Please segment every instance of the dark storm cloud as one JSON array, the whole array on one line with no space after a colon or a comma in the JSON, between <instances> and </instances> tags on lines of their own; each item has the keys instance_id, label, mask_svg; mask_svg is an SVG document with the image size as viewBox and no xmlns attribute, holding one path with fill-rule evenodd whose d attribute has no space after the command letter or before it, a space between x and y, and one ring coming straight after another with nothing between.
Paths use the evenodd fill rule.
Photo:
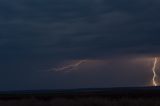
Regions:
<instances>
[{"instance_id":1,"label":"dark storm cloud","mask_svg":"<svg viewBox=\"0 0 160 106\"><path fill-rule=\"evenodd\" d=\"M146 0L148 1L140 0L129 1L127 0L77 0L61 0L57 1L53 0L18 0L14 1L8 0L1 0L0 6L0 10L1 16L0 15L1 38L0 36L1 41L0 45L2 49L1 55L11 54L14 55L40 55L45 56L49 55L59 59L72 58L86 58L89 56L93 57L106 56L112 54L116 55L120 53L146 53L154 50L154 52L160 52L155 50L159 48L160 45L159 40L160 39L159 35L160 19L159 10L160 10L159 6L160 2L156 0Z\"/></svg>"},{"instance_id":2,"label":"dark storm cloud","mask_svg":"<svg viewBox=\"0 0 160 106\"><path fill-rule=\"evenodd\" d=\"M106 82L112 85L115 78L121 80L123 76L128 76L126 69L133 73L137 73L130 81L134 79L138 74L138 79L140 80L144 70L146 70L151 67L141 67L137 69L134 68L130 70L130 65L133 65L128 60L120 61L115 65L114 63L108 66L96 66L102 68L98 74L99 68L91 68L87 70L92 71L93 75L85 72L79 72L71 73L71 75L62 75L55 73L51 74L43 71L55 67L58 63L72 59L89 59L111 57L111 62L113 57L132 54L136 56L142 54L159 54L160 42L159 43L160 35L160 13L159 15L160 8L160 4L159 0L107 0L0 0L0 71L0 85L2 85L0 89L15 89L41 88L47 87L48 88L63 88L68 87L70 88L74 86L83 87L82 85L86 86L91 83L95 86L99 86L100 81L103 86ZM147 79L150 74L144 75L144 79ZM124 69L125 63L128 63L128 68ZM115 74L117 72L121 72L124 71L119 78L119 73ZM130 84L126 81L125 85ZM85 76L85 80L81 77ZM144 85L145 81L141 81ZM102 76L101 80L98 79ZM140 84L137 80L136 83ZM95 80L96 84L93 84Z\"/></svg>"}]
</instances>

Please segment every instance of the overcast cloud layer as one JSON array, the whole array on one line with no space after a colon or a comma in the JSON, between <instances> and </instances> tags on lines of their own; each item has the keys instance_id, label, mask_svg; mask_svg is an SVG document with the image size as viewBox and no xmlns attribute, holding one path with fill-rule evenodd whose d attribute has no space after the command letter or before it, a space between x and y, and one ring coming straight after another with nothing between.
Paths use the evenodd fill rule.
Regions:
<instances>
[{"instance_id":1,"label":"overcast cloud layer","mask_svg":"<svg viewBox=\"0 0 160 106\"><path fill-rule=\"evenodd\" d=\"M106 57L121 57L119 56L134 54L132 55L159 54L160 42L160 1L158 0L89 0L0 0L0 49L1 49L0 53L1 75L8 75L9 79L14 76L6 74L9 72L16 76L14 73L21 72L23 68L28 66L32 68L27 68L23 70L25 72L29 72L24 70L39 70L45 68L51 64L53 65L63 61L74 59L102 59ZM31 74L35 76L36 72Z\"/></svg>"},{"instance_id":2,"label":"overcast cloud layer","mask_svg":"<svg viewBox=\"0 0 160 106\"><path fill-rule=\"evenodd\" d=\"M132 1L124 0L118 1L120 0L44 0L17 0L13 1L9 0L1 0L0 3L1 6L0 11L0 20L1 34L0 39L1 55L20 55L24 56L33 55L51 56L59 59L70 58L85 58L89 56L94 56L98 57L102 55L113 54L121 52L129 52L133 53L142 52L150 52L158 48L160 44L159 40L160 17L159 13L160 9L160 2L157 0L136 0Z\"/></svg>"}]
</instances>

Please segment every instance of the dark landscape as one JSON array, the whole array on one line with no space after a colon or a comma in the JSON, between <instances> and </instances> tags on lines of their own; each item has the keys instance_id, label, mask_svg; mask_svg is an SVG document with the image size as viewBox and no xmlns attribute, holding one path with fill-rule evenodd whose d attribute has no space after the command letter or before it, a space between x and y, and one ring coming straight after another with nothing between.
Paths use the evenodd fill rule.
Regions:
<instances>
[{"instance_id":1,"label":"dark landscape","mask_svg":"<svg viewBox=\"0 0 160 106\"><path fill-rule=\"evenodd\" d=\"M109 88L81 89L61 90L39 90L31 91L33 90L19 91L10 91L0 92L0 106L141 106L159 106L160 104L160 87L126 87L124 88Z\"/></svg>"}]
</instances>

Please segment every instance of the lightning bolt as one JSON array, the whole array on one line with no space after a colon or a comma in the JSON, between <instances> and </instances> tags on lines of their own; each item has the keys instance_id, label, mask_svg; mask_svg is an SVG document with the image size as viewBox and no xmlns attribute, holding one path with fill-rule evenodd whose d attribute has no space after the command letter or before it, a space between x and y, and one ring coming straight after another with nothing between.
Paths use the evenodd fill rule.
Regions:
<instances>
[{"instance_id":1,"label":"lightning bolt","mask_svg":"<svg viewBox=\"0 0 160 106\"><path fill-rule=\"evenodd\" d=\"M61 71L68 72L69 72L73 70L76 70L77 68L78 67L82 64L86 62L88 60L83 60L79 61L73 64L68 65L58 68L54 68L48 71L54 71L58 72L60 71L63 72Z\"/></svg>"},{"instance_id":2,"label":"lightning bolt","mask_svg":"<svg viewBox=\"0 0 160 106\"><path fill-rule=\"evenodd\" d=\"M152 68L153 74L152 83L155 87L156 86L158 85L156 81L157 74L156 73L156 68L158 60L158 58L154 58L154 63Z\"/></svg>"}]
</instances>

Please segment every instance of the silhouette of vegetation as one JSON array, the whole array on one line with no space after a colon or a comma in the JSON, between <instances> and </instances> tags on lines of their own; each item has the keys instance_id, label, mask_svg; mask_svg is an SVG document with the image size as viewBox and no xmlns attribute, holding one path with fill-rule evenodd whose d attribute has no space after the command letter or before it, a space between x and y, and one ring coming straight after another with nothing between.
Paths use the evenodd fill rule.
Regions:
<instances>
[{"instance_id":1,"label":"silhouette of vegetation","mask_svg":"<svg viewBox=\"0 0 160 106\"><path fill-rule=\"evenodd\" d=\"M6 100L0 101L0 106L160 106L160 102L159 99L147 99L139 98L135 99L131 98L125 98L115 99L101 98L92 97L88 98L81 98L77 99L79 98L74 99L60 98L49 100L40 100L32 98L32 99L13 100Z\"/></svg>"}]
</instances>

